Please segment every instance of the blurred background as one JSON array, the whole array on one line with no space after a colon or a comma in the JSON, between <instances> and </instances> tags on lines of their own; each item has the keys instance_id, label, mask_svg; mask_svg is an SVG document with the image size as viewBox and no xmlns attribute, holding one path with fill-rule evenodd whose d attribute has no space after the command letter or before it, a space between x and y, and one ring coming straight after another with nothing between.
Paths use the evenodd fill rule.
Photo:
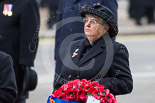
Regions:
<instances>
[{"instance_id":1,"label":"blurred background","mask_svg":"<svg viewBox=\"0 0 155 103\"><path fill-rule=\"evenodd\" d=\"M116 36L116 41L118 41L125 44L127 47L129 51L130 59L130 66L133 77L134 82L134 86L133 90L131 94L118 96L117 95L118 103L154 103L155 101L155 97L154 99L155 93L155 45L155 22L153 17L153 21L149 16L152 14L146 14L144 9L140 8L138 12L138 7L139 6L130 5L132 4L131 0L129 3L129 0L118 0L118 7L119 5L118 14L118 21L119 33L117 37ZM40 36L40 42L37 55L35 62L35 69L37 72L39 77L38 81L38 85L36 89L32 92L30 92L29 98L26 103L46 103L46 101L48 97L52 92L52 88L54 72L55 66L54 61L54 57L55 35L55 24L50 24L48 20L50 16L50 9L49 5L42 5L41 3L40 7L41 25L39 36ZM154 10L153 11L153 15L155 15ZM151 12L150 8L149 7L149 12ZM143 13L138 13L143 11ZM155 4L152 5L155 7ZM137 10L136 12L133 11ZM37 1L40 2L40 0Z\"/></svg>"}]
</instances>

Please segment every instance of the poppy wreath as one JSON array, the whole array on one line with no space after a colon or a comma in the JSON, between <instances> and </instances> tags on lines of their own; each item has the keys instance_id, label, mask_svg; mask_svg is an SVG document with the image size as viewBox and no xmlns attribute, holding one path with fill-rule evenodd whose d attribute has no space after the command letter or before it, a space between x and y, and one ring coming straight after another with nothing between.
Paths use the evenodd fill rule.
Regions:
<instances>
[{"instance_id":1,"label":"poppy wreath","mask_svg":"<svg viewBox=\"0 0 155 103\"><path fill-rule=\"evenodd\" d=\"M100 100L101 103L117 103L117 101L112 93L110 93L109 89L106 89L104 85L101 85L97 82L91 82L91 80L82 79L81 81L78 79L77 79L73 81L70 81L66 84L64 84L50 96L49 97L47 103L85 103L87 100L88 96L92 96L98 100Z\"/></svg>"}]
</instances>

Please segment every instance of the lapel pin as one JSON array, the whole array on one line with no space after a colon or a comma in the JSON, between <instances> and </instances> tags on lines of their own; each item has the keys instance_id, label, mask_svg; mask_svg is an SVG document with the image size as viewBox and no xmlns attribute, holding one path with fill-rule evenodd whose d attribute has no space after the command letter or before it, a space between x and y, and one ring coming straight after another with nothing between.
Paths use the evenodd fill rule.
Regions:
<instances>
[{"instance_id":1,"label":"lapel pin","mask_svg":"<svg viewBox=\"0 0 155 103\"><path fill-rule=\"evenodd\" d=\"M77 51L78 53L79 49L76 49L73 54L72 57L73 58L74 58L78 55Z\"/></svg>"},{"instance_id":2,"label":"lapel pin","mask_svg":"<svg viewBox=\"0 0 155 103\"><path fill-rule=\"evenodd\" d=\"M81 9L84 9L85 7L86 6L82 6Z\"/></svg>"}]
</instances>

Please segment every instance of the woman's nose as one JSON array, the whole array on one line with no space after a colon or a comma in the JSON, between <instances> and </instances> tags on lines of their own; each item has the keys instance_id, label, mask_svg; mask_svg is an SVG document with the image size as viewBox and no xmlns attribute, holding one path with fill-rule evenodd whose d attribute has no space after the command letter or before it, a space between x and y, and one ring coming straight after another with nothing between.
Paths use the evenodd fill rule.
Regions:
<instances>
[{"instance_id":1,"label":"woman's nose","mask_svg":"<svg viewBox=\"0 0 155 103\"><path fill-rule=\"evenodd\" d=\"M88 27L91 27L90 21L89 23L88 21L85 25Z\"/></svg>"}]
</instances>

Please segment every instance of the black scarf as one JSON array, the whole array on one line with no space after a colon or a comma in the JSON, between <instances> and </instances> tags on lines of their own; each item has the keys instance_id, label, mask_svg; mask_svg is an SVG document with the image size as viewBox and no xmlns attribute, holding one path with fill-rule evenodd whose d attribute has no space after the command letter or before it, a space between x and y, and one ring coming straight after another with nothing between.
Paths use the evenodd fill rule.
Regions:
<instances>
[{"instance_id":1,"label":"black scarf","mask_svg":"<svg viewBox=\"0 0 155 103\"><path fill-rule=\"evenodd\" d=\"M85 47L81 57L82 58L90 49L102 39L102 37L100 37L100 38L94 41L90 44L89 40L87 39L85 39L84 43Z\"/></svg>"}]
</instances>

